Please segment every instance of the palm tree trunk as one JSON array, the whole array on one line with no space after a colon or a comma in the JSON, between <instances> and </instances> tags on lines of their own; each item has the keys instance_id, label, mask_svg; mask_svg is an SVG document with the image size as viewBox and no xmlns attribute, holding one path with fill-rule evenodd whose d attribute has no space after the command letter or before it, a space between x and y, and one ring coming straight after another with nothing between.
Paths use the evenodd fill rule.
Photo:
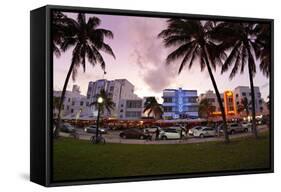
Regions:
<instances>
[{"instance_id":1,"label":"palm tree trunk","mask_svg":"<svg viewBox=\"0 0 281 192\"><path fill-rule=\"evenodd\" d=\"M66 90L71 74L74 67L74 63L72 63L67 74L64 84L62 92L60 99L59 107L58 110L59 110L58 115L58 119L56 127L54 134L54 138L58 138L59 136L60 129L61 125L61 110L65 96Z\"/></svg>"},{"instance_id":2,"label":"palm tree trunk","mask_svg":"<svg viewBox=\"0 0 281 192\"><path fill-rule=\"evenodd\" d=\"M206 49L204 45L203 48L204 59L206 63L209 74L210 77L215 91L216 96L218 101L222 116L223 122L223 128L225 140L225 143L229 143L229 138L227 130L227 124L225 112L221 99L220 93L219 93L215 79L213 75L211 67L208 59Z\"/></svg>"},{"instance_id":3,"label":"palm tree trunk","mask_svg":"<svg viewBox=\"0 0 281 192\"><path fill-rule=\"evenodd\" d=\"M253 80L253 76L251 64L250 65L248 61L249 80L250 80L251 97L252 103L251 101L252 107L252 127L253 133L256 139L257 137L258 139L258 135L256 127L256 111L255 106L256 108L255 101L255 93ZM249 48L248 50L248 54L251 54Z\"/></svg>"}]
</instances>

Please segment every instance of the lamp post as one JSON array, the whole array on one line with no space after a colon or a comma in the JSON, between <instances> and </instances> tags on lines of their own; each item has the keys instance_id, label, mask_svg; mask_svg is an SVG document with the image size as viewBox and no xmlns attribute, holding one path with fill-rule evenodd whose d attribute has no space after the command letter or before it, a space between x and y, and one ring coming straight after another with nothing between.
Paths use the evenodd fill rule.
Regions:
<instances>
[{"instance_id":1,"label":"lamp post","mask_svg":"<svg viewBox=\"0 0 281 192\"><path fill-rule=\"evenodd\" d=\"M98 105L98 108L97 121L96 136L96 142L98 142L98 138L99 128L99 122L100 114L101 106L103 102L103 98L102 97L98 97L97 101Z\"/></svg>"}]
</instances>

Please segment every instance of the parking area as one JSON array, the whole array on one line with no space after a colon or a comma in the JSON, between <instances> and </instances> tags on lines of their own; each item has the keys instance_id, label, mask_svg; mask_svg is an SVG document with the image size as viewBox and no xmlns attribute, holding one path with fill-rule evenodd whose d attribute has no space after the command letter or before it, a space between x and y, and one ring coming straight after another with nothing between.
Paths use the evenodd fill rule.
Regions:
<instances>
[{"instance_id":1,"label":"parking area","mask_svg":"<svg viewBox=\"0 0 281 192\"><path fill-rule=\"evenodd\" d=\"M114 131L110 130L105 134L103 134L104 139L105 137L106 143L111 143L132 144L176 144L195 143L199 143L211 141L223 141L224 139L223 135L212 137L205 137L203 138L191 136L190 135L186 136L185 136L181 139L161 140L156 140L155 138L155 134L150 134L152 135L152 139L129 139L121 138L120 136L120 132L122 131ZM90 138L96 134L84 132L84 129L76 129L76 133L79 137L79 139L84 140L89 140L90 142ZM253 133L249 132L241 132L243 133L230 134L230 139L232 138L236 138L249 136ZM268 127L265 125L259 125L258 127L257 125L258 131L259 132L263 132L268 131ZM67 137L71 137L70 133L65 133L61 132L60 136Z\"/></svg>"}]
</instances>

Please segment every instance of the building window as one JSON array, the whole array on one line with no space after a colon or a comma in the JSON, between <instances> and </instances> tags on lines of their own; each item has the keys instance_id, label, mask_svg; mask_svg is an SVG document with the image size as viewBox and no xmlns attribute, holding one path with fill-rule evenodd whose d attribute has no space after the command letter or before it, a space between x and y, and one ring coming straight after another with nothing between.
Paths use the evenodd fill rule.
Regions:
<instances>
[{"instance_id":1,"label":"building window","mask_svg":"<svg viewBox=\"0 0 281 192\"><path fill-rule=\"evenodd\" d=\"M163 109L164 107L164 112L172 112L172 107L170 106L164 106Z\"/></svg>"},{"instance_id":2,"label":"building window","mask_svg":"<svg viewBox=\"0 0 281 192\"><path fill-rule=\"evenodd\" d=\"M83 106L84 102L82 101L80 101L80 106Z\"/></svg>"},{"instance_id":3,"label":"building window","mask_svg":"<svg viewBox=\"0 0 281 192\"><path fill-rule=\"evenodd\" d=\"M69 106L67 106L67 110L69 110Z\"/></svg>"},{"instance_id":4,"label":"building window","mask_svg":"<svg viewBox=\"0 0 281 192\"><path fill-rule=\"evenodd\" d=\"M196 103L197 101L197 97L189 97L188 100L189 103Z\"/></svg>"},{"instance_id":5,"label":"building window","mask_svg":"<svg viewBox=\"0 0 281 192\"><path fill-rule=\"evenodd\" d=\"M74 100L72 103L72 106L76 105L75 104Z\"/></svg>"},{"instance_id":6,"label":"building window","mask_svg":"<svg viewBox=\"0 0 281 192\"><path fill-rule=\"evenodd\" d=\"M121 107L124 107L123 103L122 105L121 103Z\"/></svg>"},{"instance_id":7,"label":"building window","mask_svg":"<svg viewBox=\"0 0 281 192\"><path fill-rule=\"evenodd\" d=\"M188 108L188 112L198 112L198 107L196 106L189 106Z\"/></svg>"},{"instance_id":8,"label":"building window","mask_svg":"<svg viewBox=\"0 0 281 192\"><path fill-rule=\"evenodd\" d=\"M72 99L68 98L68 102L70 102L70 100Z\"/></svg>"},{"instance_id":9,"label":"building window","mask_svg":"<svg viewBox=\"0 0 281 192\"><path fill-rule=\"evenodd\" d=\"M242 96L246 96L246 93L244 92L242 92Z\"/></svg>"},{"instance_id":10,"label":"building window","mask_svg":"<svg viewBox=\"0 0 281 192\"><path fill-rule=\"evenodd\" d=\"M237 101L236 104L239 105L239 101Z\"/></svg>"},{"instance_id":11,"label":"building window","mask_svg":"<svg viewBox=\"0 0 281 192\"><path fill-rule=\"evenodd\" d=\"M236 95L237 99L239 96L237 93Z\"/></svg>"},{"instance_id":12,"label":"building window","mask_svg":"<svg viewBox=\"0 0 281 192\"><path fill-rule=\"evenodd\" d=\"M86 106L89 106L89 102L86 102Z\"/></svg>"},{"instance_id":13,"label":"building window","mask_svg":"<svg viewBox=\"0 0 281 192\"><path fill-rule=\"evenodd\" d=\"M109 92L113 92L114 88L114 86L111 86L109 90L111 91Z\"/></svg>"},{"instance_id":14,"label":"building window","mask_svg":"<svg viewBox=\"0 0 281 192\"><path fill-rule=\"evenodd\" d=\"M141 116L141 112L137 111L127 111L126 113L126 117L133 117L131 118L140 117Z\"/></svg>"},{"instance_id":15,"label":"building window","mask_svg":"<svg viewBox=\"0 0 281 192\"><path fill-rule=\"evenodd\" d=\"M233 106L230 106L229 109L231 111L235 110L234 109Z\"/></svg>"},{"instance_id":16,"label":"building window","mask_svg":"<svg viewBox=\"0 0 281 192\"><path fill-rule=\"evenodd\" d=\"M172 99L173 101L172 97L164 97L164 103L172 103L173 102Z\"/></svg>"},{"instance_id":17,"label":"building window","mask_svg":"<svg viewBox=\"0 0 281 192\"><path fill-rule=\"evenodd\" d=\"M121 109L120 111L122 114L123 110L123 109Z\"/></svg>"},{"instance_id":18,"label":"building window","mask_svg":"<svg viewBox=\"0 0 281 192\"><path fill-rule=\"evenodd\" d=\"M228 98L228 102L232 103L233 102L233 98Z\"/></svg>"},{"instance_id":19,"label":"building window","mask_svg":"<svg viewBox=\"0 0 281 192\"><path fill-rule=\"evenodd\" d=\"M73 111L75 110L71 109L71 113L75 112Z\"/></svg>"},{"instance_id":20,"label":"building window","mask_svg":"<svg viewBox=\"0 0 281 192\"><path fill-rule=\"evenodd\" d=\"M140 100L128 100L126 103L127 108L141 108L142 104L142 101Z\"/></svg>"}]
</instances>

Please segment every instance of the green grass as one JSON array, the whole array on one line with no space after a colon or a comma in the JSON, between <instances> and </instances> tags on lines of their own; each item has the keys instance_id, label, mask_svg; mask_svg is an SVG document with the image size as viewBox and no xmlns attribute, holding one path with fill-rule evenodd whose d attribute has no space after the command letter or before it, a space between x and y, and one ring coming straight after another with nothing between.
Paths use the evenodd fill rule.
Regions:
<instances>
[{"instance_id":1,"label":"green grass","mask_svg":"<svg viewBox=\"0 0 281 192\"><path fill-rule=\"evenodd\" d=\"M234 140L229 144L225 144L221 142L212 142L196 144L151 145L116 144L94 145L89 143L89 141L85 141L63 138L54 142L53 163L53 177L55 181L72 180L91 179L130 176L154 175L184 173L194 173L210 171L242 170L247 169L269 168L270 164L269 139L268 133L262 135L258 140L251 138L243 138Z\"/></svg>"}]
</instances>

